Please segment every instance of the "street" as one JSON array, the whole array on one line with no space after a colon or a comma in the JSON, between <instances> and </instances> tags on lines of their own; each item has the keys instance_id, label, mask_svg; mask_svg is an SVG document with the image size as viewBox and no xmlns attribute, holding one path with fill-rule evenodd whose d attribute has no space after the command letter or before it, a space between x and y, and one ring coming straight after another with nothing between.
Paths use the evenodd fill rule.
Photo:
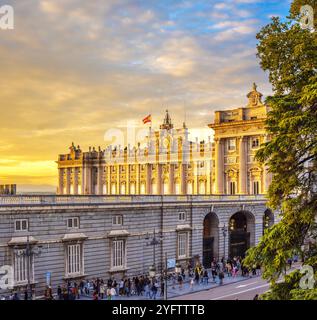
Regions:
<instances>
[{"instance_id":1,"label":"street","mask_svg":"<svg viewBox=\"0 0 317 320\"><path fill-rule=\"evenodd\" d=\"M252 278L238 282L221 286L198 292L184 295L176 297L170 300L238 300L252 300L256 294L261 294L267 291L269 287L269 283L265 280L260 277L255 277L257 278Z\"/></svg>"}]
</instances>

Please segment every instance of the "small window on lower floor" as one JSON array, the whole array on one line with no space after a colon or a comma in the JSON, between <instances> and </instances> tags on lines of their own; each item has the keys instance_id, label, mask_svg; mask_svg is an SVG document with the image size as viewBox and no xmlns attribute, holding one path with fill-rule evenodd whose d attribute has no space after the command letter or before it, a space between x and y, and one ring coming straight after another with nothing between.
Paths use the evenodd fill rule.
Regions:
<instances>
[{"instance_id":1,"label":"small window on lower floor","mask_svg":"<svg viewBox=\"0 0 317 320\"><path fill-rule=\"evenodd\" d=\"M186 221L186 212L179 212L178 216L178 220L181 221Z\"/></svg>"},{"instance_id":2,"label":"small window on lower floor","mask_svg":"<svg viewBox=\"0 0 317 320\"><path fill-rule=\"evenodd\" d=\"M253 194L257 195L258 194L260 193L260 186L259 181L253 181Z\"/></svg>"},{"instance_id":3,"label":"small window on lower floor","mask_svg":"<svg viewBox=\"0 0 317 320\"><path fill-rule=\"evenodd\" d=\"M23 231L28 231L28 219L18 219L16 220L15 221L15 230L16 232Z\"/></svg>"},{"instance_id":4,"label":"small window on lower floor","mask_svg":"<svg viewBox=\"0 0 317 320\"><path fill-rule=\"evenodd\" d=\"M67 221L67 228L74 229L78 229L79 227L79 217L71 217L73 218L68 218Z\"/></svg>"},{"instance_id":5,"label":"small window on lower floor","mask_svg":"<svg viewBox=\"0 0 317 320\"><path fill-rule=\"evenodd\" d=\"M66 276L79 275L83 273L83 269L82 250L82 245L81 243L77 243L75 244L71 244L67 245L66 250Z\"/></svg>"},{"instance_id":6,"label":"small window on lower floor","mask_svg":"<svg viewBox=\"0 0 317 320\"><path fill-rule=\"evenodd\" d=\"M182 258L187 257L188 249L188 233L179 233L178 236L178 258Z\"/></svg>"},{"instance_id":7,"label":"small window on lower floor","mask_svg":"<svg viewBox=\"0 0 317 320\"><path fill-rule=\"evenodd\" d=\"M229 193L232 195L236 194L236 183L234 182L230 182L229 185Z\"/></svg>"},{"instance_id":8,"label":"small window on lower floor","mask_svg":"<svg viewBox=\"0 0 317 320\"><path fill-rule=\"evenodd\" d=\"M112 225L123 225L123 219L122 215L116 215L112 217Z\"/></svg>"},{"instance_id":9,"label":"small window on lower floor","mask_svg":"<svg viewBox=\"0 0 317 320\"><path fill-rule=\"evenodd\" d=\"M114 240L112 241L111 252L111 268L124 268L125 266L125 240Z\"/></svg>"}]
</instances>

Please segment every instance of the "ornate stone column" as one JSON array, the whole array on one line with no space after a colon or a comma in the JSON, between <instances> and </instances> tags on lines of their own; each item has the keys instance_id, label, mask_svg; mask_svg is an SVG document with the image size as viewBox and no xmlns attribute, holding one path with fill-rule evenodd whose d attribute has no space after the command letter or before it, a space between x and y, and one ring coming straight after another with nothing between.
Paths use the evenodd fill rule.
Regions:
<instances>
[{"instance_id":1,"label":"ornate stone column","mask_svg":"<svg viewBox=\"0 0 317 320\"><path fill-rule=\"evenodd\" d=\"M97 168L98 172L97 170L97 192L98 190L97 194L99 195L102 195L102 189L103 185L102 182L103 168L101 164L99 164Z\"/></svg>"},{"instance_id":2,"label":"ornate stone column","mask_svg":"<svg viewBox=\"0 0 317 320\"><path fill-rule=\"evenodd\" d=\"M219 139L215 139L215 186L216 194L223 194L224 192L224 157L223 140L218 138Z\"/></svg>"},{"instance_id":3,"label":"ornate stone column","mask_svg":"<svg viewBox=\"0 0 317 320\"><path fill-rule=\"evenodd\" d=\"M77 195L78 193L78 176L79 168L75 167L73 169L74 171L73 176L74 174L73 178L74 184L74 194Z\"/></svg>"},{"instance_id":4,"label":"ornate stone column","mask_svg":"<svg viewBox=\"0 0 317 320\"><path fill-rule=\"evenodd\" d=\"M175 189L174 176L174 166L171 162L169 165L169 194L175 194L175 190L173 189Z\"/></svg>"},{"instance_id":5,"label":"ornate stone column","mask_svg":"<svg viewBox=\"0 0 317 320\"><path fill-rule=\"evenodd\" d=\"M180 194L187 194L187 181L186 177L187 169L187 163L185 164L180 164Z\"/></svg>"},{"instance_id":6,"label":"ornate stone column","mask_svg":"<svg viewBox=\"0 0 317 320\"><path fill-rule=\"evenodd\" d=\"M111 166L109 163L106 167L107 177L106 175L107 187L107 194L110 195L111 193Z\"/></svg>"},{"instance_id":7,"label":"ornate stone column","mask_svg":"<svg viewBox=\"0 0 317 320\"><path fill-rule=\"evenodd\" d=\"M70 179L71 181L70 177L71 179L70 174L70 170L72 169L68 168L66 170L66 194L69 195L70 193Z\"/></svg>"},{"instance_id":8,"label":"ornate stone column","mask_svg":"<svg viewBox=\"0 0 317 320\"><path fill-rule=\"evenodd\" d=\"M247 153L246 138L242 136L239 139L239 190L238 194L246 194L247 192Z\"/></svg>"},{"instance_id":9,"label":"ornate stone column","mask_svg":"<svg viewBox=\"0 0 317 320\"><path fill-rule=\"evenodd\" d=\"M211 166L212 166L211 160L207 159L208 160L204 163L206 163L206 167L205 169L207 180L206 193L207 195L212 193L211 178L211 174L212 170Z\"/></svg>"},{"instance_id":10,"label":"ornate stone column","mask_svg":"<svg viewBox=\"0 0 317 320\"><path fill-rule=\"evenodd\" d=\"M145 167L146 173L146 194L148 195L152 193L152 187L151 170L152 172L151 164L146 164L146 169ZM157 182L158 184L158 181Z\"/></svg>"},{"instance_id":11,"label":"ornate stone column","mask_svg":"<svg viewBox=\"0 0 317 320\"><path fill-rule=\"evenodd\" d=\"M198 194L198 164L199 166L198 161L194 160L193 163L193 175L194 179L193 194Z\"/></svg>"},{"instance_id":12,"label":"ornate stone column","mask_svg":"<svg viewBox=\"0 0 317 320\"><path fill-rule=\"evenodd\" d=\"M263 173L262 178L263 180L261 185L263 186L263 190L261 190L261 194L262 193L266 194L268 192L269 186L271 182L271 173L268 172L268 166L264 164L263 167ZM269 140L268 135L264 135L264 143L268 142Z\"/></svg>"},{"instance_id":13,"label":"ornate stone column","mask_svg":"<svg viewBox=\"0 0 317 320\"><path fill-rule=\"evenodd\" d=\"M65 169L58 169L59 174L58 189L58 194L61 194L59 195L63 194L63 170Z\"/></svg>"},{"instance_id":14,"label":"ornate stone column","mask_svg":"<svg viewBox=\"0 0 317 320\"><path fill-rule=\"evenodd\" d=\"M137 162L137 164L135 164L136 176L136 191L135 193L137 194L141 194L140 185L140 166Z\"/></svg>"}]
</instances>

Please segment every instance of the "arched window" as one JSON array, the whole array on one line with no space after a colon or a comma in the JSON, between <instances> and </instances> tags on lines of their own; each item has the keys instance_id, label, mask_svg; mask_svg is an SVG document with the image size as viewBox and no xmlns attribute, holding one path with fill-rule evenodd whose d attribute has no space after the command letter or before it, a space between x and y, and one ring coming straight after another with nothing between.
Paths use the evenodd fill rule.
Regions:
<instances>
[{"instance_id":1,"label":"arched window","mask_svg":"<svg viewBox=\"0 0 317 320\"><path fill-rule=\"evenodd\" d=\"M111 194L114 195L116 194L116 183L112 183L111 186Z\"/></svg>"},{"instance_id":2,"label":"arched window","mask_svg":"<svg viewBox=\"0 0 317 320\"><path fill-rule=\"evenodd\" d=\"M144 195L145 193L146 195L146 186L145 182L141 182L140 187L140 194Z\"/></svg>"},{"instance_id":3,"label":"arched window","mask_svg":"<svg viewBox=\"0 0 317 320\"><path fill-rule=\"evenodd\" d=\"M188 181L187 184L187 194L191 195L192 193L193 195L193 182L192 181Z\"/></svg>"},{"instance_id":4,"label":"arched window","mask_svg":"<svg viewBox=\"0 0 317 320\"><path fill-rule=\"evenodd\" d=\"M157 194L157 184L155 179L152 179L151 187L152 189L152 194Z\"/></svg>"},{"instance_id":5,"label":"arched window","mask_svg":"<svg viewBox=\"0 0 317 320\"><path fill-rule=\"evenodd\" d=\"M120 194L124 195L125 193L126 195L126 184L125 183L121 183L120 190Z\"/></svg>"},{"instance_id":6,"label":"arched window","mask_svg":"<svg viewBox=\"0 0 317 320\"><path fill-rule=\"evenodd\" d=\"M161 193L165 194L169 194L169 181L168 179L164 179L163 184L163 192Z\"/></svg>"},{"instance_id":7,"label":"arched window","mask_svg":"<svg viewBox=\"0 0 317 320\"><path fill-rule=\"evenodd\" d=\"M135 182L131 182L130 185L130 194L136 194Z\"/></svg>"},{"instance_id":8,"label":"arched window","mask_svg":"<svg viewBox=\"0 0 317 320\"><path fill-rule=\"evenodd\" d=\"M204 180L200 180L199 183L199 194L206 194L206 181Z\"/></svg>"}]
</instances>

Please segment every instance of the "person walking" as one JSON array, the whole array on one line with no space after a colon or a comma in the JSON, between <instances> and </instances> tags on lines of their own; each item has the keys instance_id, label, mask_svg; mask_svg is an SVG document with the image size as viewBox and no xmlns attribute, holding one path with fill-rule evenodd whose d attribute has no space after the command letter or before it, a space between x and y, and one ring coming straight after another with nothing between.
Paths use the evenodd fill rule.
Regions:
<instances>
[{"instance_id":1,"label":"person walking","mask_svg":"<svg viewBox=\"0 0 317 320\"><path fill-rule=\"evenodd\" d=\"M111 300L112 298L111 292L111 288L109 287L108 287L106 292L107 298L107 300Z\"/></svg>"},{"instance_id":2,"label":"person walking","mask_svg":"<svg viewBox=\"0 0 317 320\"><path fill-rule=\"evenodd\" d=\"M98 300L98 291L96 290L94 290L93 295L93 300Z\"/></svg>"},{"instance_id":3,"label":"person walking","mask_svg":"<svg viewBox=\"0 0 317 320\"><path fill-rule=\"evenodd\" d=\"M178 278L179 290L182 290L183 280L183 278L181 274L178 274Z\"/></svg>"},{"instance_id":4,"label":"person walking","mask_svg":"<svg viewBox=\"0 0 317 320\"><path fill-rule=\"evenodd\" d=\"M190 291L193 291L194 289L194 285L195 281L193 276L190 281Z\"/></svg>"},{"instance_id":5,"label":"person walking","mask_svg":"<svg viewBox=\"0 0 317 320\"><path fill-rule=\"evenodd\" d=\"M224 274L223 270L222 269L219 273L219 285L222 285L223 284Z\"/></svg>"},{"instance_id":6,"label":"person walking","mask_svg":"<svg viewBox=\"0 0 317 320\"><path fill-rule=\"evenodd\" d=\"M105 299L104 298L105 291L105 287L104 283L101 283L100 286L100 292L99 290L101 300Z\"/></svg>"},{"instance_id":7,"label":"person walking","mask_svg":"<svg viewBox=\"0 0 317 320\"><path fill-rule=\"evenodd\" d=\"M203 283L204 285L208 285L208 278L209 280L208 272L209 271L205 270L203 276Z\"/></svg>"},{"instance_id":8,"label":"person walking","mask_svg":"<svg viewBox=\"0 0 317 320\"><path fill-rule=\"evenodd\" d=\"M62 300L62 290L60 285L58 285L57 291L57 295L59 300Z\"/></svg>"},{"instance_id":9,"label":"person walking","mask_svg":"<svg viewBox=\"0 0 317 320\"><path fill-rule=\"evenodd\" d=\"M115 287L113 287L110 289L111 299L111 300L115 300L116 295L117 293Z\"/></svg>"},{"instance_id":10,"label":"person walking","mask_svg":"<svg viewBox=\"0 0 317 320\"><path fill-rule=\"evenodd\" d=\"M161 281L160 286L161 295L159 296L164 297L165 284L166 278L165 281L162 277Z\"/></svg>"},{"instance_id":11,"label":"person walking","mask_svg":"<svg viewBox=\"0 0 317 320\"><path fill-rule=\"evenodd\" d=\"M214 284L216 282L215 279L216 281L217 271L217 264L215 260L216 259L214 259L211 264L211 272Z\"/></svg>"},{"instance_id":12,"label":"person walking","mask_svg":"<svg viewBox=\"0 0 317 320\"><path fill-rule=\"evenodd\" d=\"M154 281L153 281L151 290L152 292L152 297L155 301L156 300L157 290L158 290L157 285L158 284Z\"/></svg>"}]
</instances>

